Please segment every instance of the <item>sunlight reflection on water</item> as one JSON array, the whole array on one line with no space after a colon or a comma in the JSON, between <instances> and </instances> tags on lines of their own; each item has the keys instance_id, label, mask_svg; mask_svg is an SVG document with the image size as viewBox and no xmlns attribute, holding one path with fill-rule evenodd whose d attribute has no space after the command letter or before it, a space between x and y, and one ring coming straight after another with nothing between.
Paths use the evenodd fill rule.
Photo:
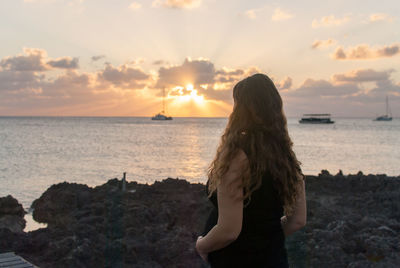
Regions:
<instances>
[{"instance_id":1,"label":"sunlight reflection on water","mask_svg":"<svg viewBox=\"0 0 400 268\"><path fill-rule=\"evenodd\" d=\"M117 177L121 178L123 172L127 172L127 180L149 183L169 177L177 177L194 182L206 182L206 170L215 153L221 135L227 122L227 118L175 118L171 122L153 121L148 118L75 118L71 117L53 118L10 118L0 117L0 196L11 194L27 207L52 184L67 181L87 184L93 186L103 184L109 179ZM324 168L335 174L341 168L345 174L361 171L365 173L385 173L391 175L400 175L398 163L400 156L399 144L400 130L400 120L395 119L391 122L375 122L369 119L335 119L336 123L332 125L304 125L297 122L298 118L289 118L288 123L289 132L294 143L294 149L299 159L303 163L302 167L305 174L317 174Z\"/></svg>"}]
</instances>

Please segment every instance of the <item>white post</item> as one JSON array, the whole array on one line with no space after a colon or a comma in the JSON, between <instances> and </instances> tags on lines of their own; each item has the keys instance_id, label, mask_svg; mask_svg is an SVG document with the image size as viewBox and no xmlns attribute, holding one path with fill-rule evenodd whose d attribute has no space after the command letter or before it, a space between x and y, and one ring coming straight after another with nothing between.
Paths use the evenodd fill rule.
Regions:
<instances>
[{"instance_id":1,"label":"white post","mask_svg":"<svg viewBox=\"0 0 400 268\"><path fill-rule=\"evenodd\" d=\"M125 192L126 190L126 172L123 173L122 184L122 191Z\"/></svg>"}]
</instances>

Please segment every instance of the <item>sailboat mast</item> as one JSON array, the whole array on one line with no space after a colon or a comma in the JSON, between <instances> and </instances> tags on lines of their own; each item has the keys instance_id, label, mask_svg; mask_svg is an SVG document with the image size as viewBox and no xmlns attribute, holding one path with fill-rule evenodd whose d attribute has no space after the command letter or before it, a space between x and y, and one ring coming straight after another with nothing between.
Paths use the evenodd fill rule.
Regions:
<instances>
[{"instance_id":1,"label":"sailboat mast","mask_svg":"<svg viewBox=\"0 0 400 268\"><path fill-rule=\"evenodd\" d=\"M161 112L165 113L165 87L163 87L163 111Z\"/></svg>"},{"instance_id":2,"label":"sailboat mast","mask_svg":"<svg viewBox=\"0 0 400 268\"><path fill-rule=\"evenodd\" d=\"M389 113L388 100L388 96L386 96L386 114L388 117Z\"/></svg>"}]
</instances>

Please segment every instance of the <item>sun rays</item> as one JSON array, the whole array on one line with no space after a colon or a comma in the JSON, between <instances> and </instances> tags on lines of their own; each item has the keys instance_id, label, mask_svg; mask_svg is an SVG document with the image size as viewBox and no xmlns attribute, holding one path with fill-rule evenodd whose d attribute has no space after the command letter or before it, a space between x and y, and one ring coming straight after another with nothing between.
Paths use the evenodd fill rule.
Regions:
<instances>
[{"instance_id":1,"label":"sun rays","mask_svg":"<svg viewBox=\"0 0 400 268\"><path fill-rule=\"evenodd\" d=\"M169 95L175 103L176 102L183 103L192 102L196 104L201 106L205 104L206 101L203 95L199 95L198 90L194 88L193 84L188 84L184 87L178 86L169 91Z\"/></svg>"}]
</instances>

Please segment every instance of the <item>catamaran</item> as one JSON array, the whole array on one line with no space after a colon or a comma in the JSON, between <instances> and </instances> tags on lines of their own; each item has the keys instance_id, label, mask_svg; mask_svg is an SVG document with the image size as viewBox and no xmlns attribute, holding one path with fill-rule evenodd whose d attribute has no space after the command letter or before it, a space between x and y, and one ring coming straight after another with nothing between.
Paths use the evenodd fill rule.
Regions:
<instances>
[{"instance_id":1,"label":"catamaran","mask_svg":"<svg viewBox=\"0 0 400 268\"><path fill-rule=\"evenodd\" d=\"M300 121L299 122L299 123L316 124L331 124L335 122L330 119L331 114L304 114Z\"/></svg>"},{"instance_id":2,"label":"catamaran","mask_svg":"<svg viewBox=\"0 0 400 268\"><path fill-rule=\"evenodd\" d=\"M386 95L386 114L384 115L379 116L374 119L374 121L392 121L392 117L390 109L388 102L388 98Z\"/></svg>"}]
</instances>

